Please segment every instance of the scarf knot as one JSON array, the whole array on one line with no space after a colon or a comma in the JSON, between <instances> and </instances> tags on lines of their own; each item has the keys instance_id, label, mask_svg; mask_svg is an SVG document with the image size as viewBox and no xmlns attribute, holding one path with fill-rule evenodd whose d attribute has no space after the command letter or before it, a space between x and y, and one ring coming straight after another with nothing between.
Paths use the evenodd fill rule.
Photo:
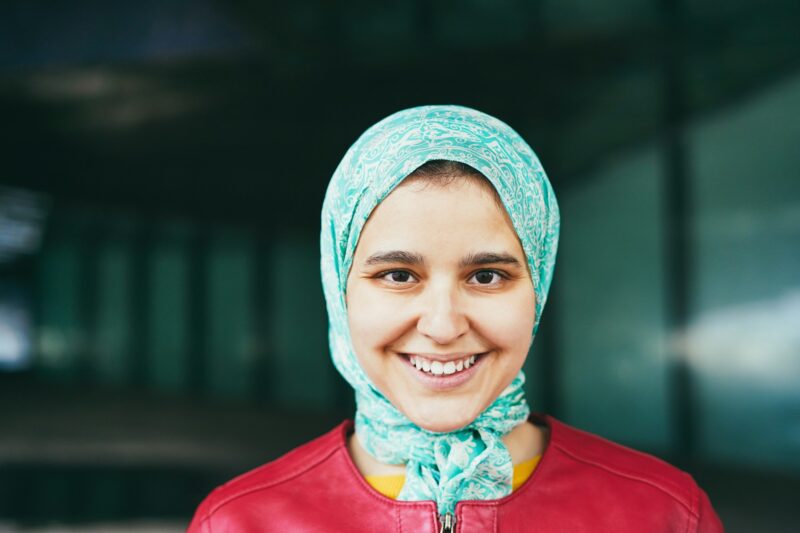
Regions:
<instances>
[{"instance_id":1,"label":"scarf knot","mask_svg":"<svg viewBox=\"0 0 800 533\"><path fill-rule=\"evenodd\" d=\"M466 427L446 433L434 433L418 427L409 421L384 398L377 402L357 394L356 435L364 449L379 461L389 464L406 464L406 479L398 500L434 500L441 514L454 512L456 503L461 500L480 500L501 498L511 493L513 470L510 455L502 439L511 429L526 420L530 412L524 394L524 374L520 373L495 401L474 421Z\"/></svg>"}]
</instances>

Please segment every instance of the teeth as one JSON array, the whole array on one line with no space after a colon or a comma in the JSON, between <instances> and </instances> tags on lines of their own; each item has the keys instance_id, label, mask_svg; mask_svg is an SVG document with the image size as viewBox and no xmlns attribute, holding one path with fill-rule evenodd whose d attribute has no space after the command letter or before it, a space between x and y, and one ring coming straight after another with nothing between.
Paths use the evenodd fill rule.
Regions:
<instances>
[{"instance_id":1,"label":"teeth","mask_svg":"<svg viewBox=\"0 0 800 533\"><path fill-rule=\"evenodd\" d=\"M440 361L432 361L419 356L413 355L409 357L410 363L418 370L438 376L447 375L451 375L469 368L476 362L476 354L456 361L449 361L444 363Z\"/></svg>"}]
</instances>

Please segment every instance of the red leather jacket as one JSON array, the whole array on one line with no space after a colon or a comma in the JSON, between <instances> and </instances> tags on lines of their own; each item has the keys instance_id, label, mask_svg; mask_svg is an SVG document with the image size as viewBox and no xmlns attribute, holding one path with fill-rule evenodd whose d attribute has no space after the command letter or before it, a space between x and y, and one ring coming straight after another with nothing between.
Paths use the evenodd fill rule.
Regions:
<instances>
[{"instance_id":1,"label":"red leather jacket","mask_svg":"<svg viewBox=\"0 0 800 533\"><path fill-rule=\"evenodd\" d=\"M549 441L541 460L530 478L512 494L497 500L459 502L456 507L454 531L462 533L512 532L717 533L723 528L706 495L689 475L652 456L632 450L568 426L548 416L534 415L531 422L547 425L550 429ZM330 432L292 451L280 458L238 477L213 491L200 505L188 529L188 533L309 532L331 531L352 532L438 532L443 529L433 501L406 502L386 498L370 487L359 473L346 448L346 437L352 430L352 421L346 421Z\"/></svg>"}]
</instances>

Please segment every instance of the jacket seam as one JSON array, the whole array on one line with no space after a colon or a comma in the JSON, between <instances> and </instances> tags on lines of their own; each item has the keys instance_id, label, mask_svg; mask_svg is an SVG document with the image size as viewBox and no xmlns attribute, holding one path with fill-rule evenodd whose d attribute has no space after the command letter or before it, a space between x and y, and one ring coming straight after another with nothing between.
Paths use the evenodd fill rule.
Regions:
<instances>
[{"instance_id":1,"label":"jacket seam","mask_svg":"<svg viewBox=\"0 0 800 533\"><path fill-rule=\"evenodd\" d=\"M222 499L209 506L209 510L206 514L206 520L221 508L231 502L241 497L288 482L297 477L316 467L322 463L332 458L336 453L348 453L342 446L335 446L312 462L304 464L303 467L289 473L277 479L262 483L246 489L242 489L238 492ZM367 488L365 493L372 499L384 505L391 505L400 511L398 506L392 505L395 501L393 500L385 501L383 496ZM404 502L404 508L422 508L427 510L428 502L410 502ZM359 478L362 482L364 478Z\"/></svg>"},{"instance_id":2,"label":"jacket seam","mask_svg":"<svg viewBox=\"0 0 800 533\"><path fill-rule=\"evenodd\" d=\"M338 449L334 448L312 462L303 464L302 467L292 471L277 479L271 480L246 489L242 489L236 493L226 497L214 503L210 508L206 515L206 520L215 513L222 507L239 498L252 493L282 484L295 478L329 459Z\"/></svg>"},{"instance_id":3,"label":"jacket seam","mask_svg":"<svg viewBox=\"0 0 800 533\"><path fill-rule=\"evenodd\" d=\"M399 533L402 533L403 529L402 522L402 515L399 511L399 508L395 507L395 517L397 528Z\"/></svg>"},{"instance_id":4,"label":"jacket seam","mask_svg":"<svg viewBox=\"0 0 800 533\"><path fill-rule=\"evenodd\" d=\"M553 426L557 425L561 426L558 434L562 437L561 432L567 433L567 438L558 438L557 446L567 452L566 445L575 438L587 438L599 440L610 446L618 448L623 447L627 453L640 457L645 460L654 460L665 464L673 468L672 466L657 458L651 455L635 449L626 448L615 442L609 441L598 435L593 435L577 428L571 427L556 420L551 418ZM677 483L665 476L650 476L655 479L651 482L658 484L663 487L670 485L678 486ZM578 457L575 452L568 452L573 456ZM588 462L593 459L582 459ZM622 474L624 470L617 470ZM608 468L614 470L612 466ZM685 472L680 473L685 474Z\"/></svg>"},{"instance_id":5,"label":"jacket seam","mask_svg":"<svg viewBox=\"0 0 800 533\"><path fill-rule=\"evenodd\" d=\"M687 517L687 526L686 531L688 533L690 529L693 521L695 525L694 532L696 533L699 526L699 486L697 489L692 491L693 492L691 501L692 507L691 516ZM692 518L696 518L693 520Z\"/></svg>"},{"instance_id":6,"label":"jacket seam","mask_svg":"<svg viewBox=\"0 0 800 533\"><path fill-rule=\"evenodd\" d=\"M366 481L350 458L346 448L342 446L338 446L334 451L340 452L345 455L345 463L354 479L354 481L362 491L367 496L384 506L390 506L398 508L398 500L390 498L381 494L371 487ZM430 506L430 501L402 501L402 508L421 508L428 511ZM435 519L434 521L434 530L435 529Z\"/></svg>"},{"instance_id":7,"label":"jacket seam","mask_svg":"<svg viewBox=\"0 0 800 533\"><path fill-rule=\"evenodd\" d=\"M684 500L670 490L655 482L629 473L623 472L592 460L581 457L566 449L558 443L550 443L555 445L561 452L575 460L593 466L618 476L643 483L657 489L665 494L681 505L687 511L696 518L697 516L696 511L691 504L687 504Z\"/></svg>"}]
</instances>

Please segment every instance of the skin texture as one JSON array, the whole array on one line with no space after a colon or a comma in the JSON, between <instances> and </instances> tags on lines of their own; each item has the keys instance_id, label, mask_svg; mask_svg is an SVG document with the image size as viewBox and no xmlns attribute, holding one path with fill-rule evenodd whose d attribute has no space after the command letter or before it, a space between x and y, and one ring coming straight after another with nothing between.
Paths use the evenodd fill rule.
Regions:
<instances>
[{"instance_id":1,"label":"skin texture","mask_svg":"<svg viewBox=\"0 0 800 533\"><path fill-rule=\"evenodd\" d=\"M484 182L474 178L460 177L445 186L408 181L397 187L373 212L361 234L347 282L346 300L352 341L361 366L375 385L405 416L420 427L437 432L451 431L469 424L493 402L518 373L527 356L535 317L535 295L522 248L508 217ZM434 389L419 378L408 362L408 355L425 353L449 357L453 354L484 354L469 380L446 390ZM542 446L541 431L528 422L514 429L505 439L516 463L538 454ZM479 264L464 261L484 253L496 254L507 259ZM351 442L351 451L357 464L370 459L361 457L360 445ZM399 250L402 254L376 261L374 257Z\"/></svg>"}]
</instances>

